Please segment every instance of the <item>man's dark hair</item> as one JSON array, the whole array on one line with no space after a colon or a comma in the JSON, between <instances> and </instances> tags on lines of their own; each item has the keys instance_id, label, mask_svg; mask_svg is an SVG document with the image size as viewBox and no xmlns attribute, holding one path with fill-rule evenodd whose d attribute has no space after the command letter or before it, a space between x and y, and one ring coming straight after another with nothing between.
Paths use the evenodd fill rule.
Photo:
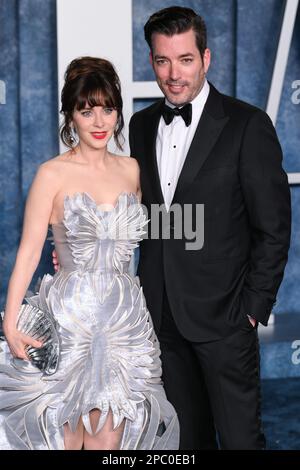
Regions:
<instances>
[{"instance_id":1,"label":"man's dark hair","mask_svg":"<svg viewBox=\"0 0 300 470\"><path fill-rule=\"evenodd\" d=\"M152 52L152 35L155 33L163 34L169 36L186 32L192 29L195 33L197 47L203 59L204 52L207 46L206 25L202 17L196 14L192 9L178 6L175 6L163 9L151 15L144 27L145 38Z\"/></svg>"}]
</instances>

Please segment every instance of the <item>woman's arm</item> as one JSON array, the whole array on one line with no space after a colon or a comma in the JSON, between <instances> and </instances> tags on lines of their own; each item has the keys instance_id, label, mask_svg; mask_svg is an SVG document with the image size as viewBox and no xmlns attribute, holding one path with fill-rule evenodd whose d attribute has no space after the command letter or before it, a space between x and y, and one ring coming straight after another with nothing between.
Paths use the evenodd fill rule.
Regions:
<instances>
[{"instance_id":1,"label":"woman's arm","mask_svg":"<svg viewBox=\"0 0 300 470\"><path fill-rule=\"evenodd\" d=\"M18 313L24 297L40 259L43 247L47 234L48 226L53 208L53 201L58 189L58 185L52 165L47 162L40 166L30 189L26 204L22 236L15 263L9 283L5 312L3 323L3 329L10 348L13 355L20 358L27 359L24 349L24 346L29 344L37 347L42 344L17 331L16 326Z\"/></svg>"}]
</instances>

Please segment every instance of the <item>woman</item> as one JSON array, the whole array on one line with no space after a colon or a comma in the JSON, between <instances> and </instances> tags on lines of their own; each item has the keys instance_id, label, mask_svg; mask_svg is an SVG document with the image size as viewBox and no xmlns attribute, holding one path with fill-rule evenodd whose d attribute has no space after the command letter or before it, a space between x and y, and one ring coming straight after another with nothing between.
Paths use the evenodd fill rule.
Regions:
<instances>
[{"instance_id":1,"label":"woman","mask_svg":"<svg viewBox=\"0 0 300 470\"><path fill-rule=\"evenodd\" d=\"M106 146L113 135L120 148L120 135L123 127L122 104L119 79L111 63L102 59L84 57L72 61L67 69L62 94L62 112L65 120L61 132L62 139L70 150L42 164L37 173L30 190L26 206L23 233L14 269L10 280L3 324L6 341L3 345L0 366L0 447L6 449L178 449L178 420L173 407L167 400L162 386L159 347L137 278L132 278L128 272L129 259L142 236L146 221L140 203L139 169L135 159L111 154ZM60 342L60 355L57 371L47 376L29 361L28 347L43 347L42 342L33 339L18 330L18 313L27 288L38 264L49 224L52 225L55 245L61 269L53 276L47 275L43 278L39 294L28 299L28 303L54 318Z\"/></svg>"}]
</instances>

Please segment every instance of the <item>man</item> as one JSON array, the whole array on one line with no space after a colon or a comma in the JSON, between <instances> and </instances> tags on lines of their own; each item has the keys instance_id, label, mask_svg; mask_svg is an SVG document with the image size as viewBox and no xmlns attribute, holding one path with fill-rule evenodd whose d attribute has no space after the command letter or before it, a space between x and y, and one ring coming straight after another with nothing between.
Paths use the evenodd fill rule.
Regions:
<instances>
[{"instance_id":1,"label":"man","mask_svg":"<svg viewBox=\"0 0 300 470\"><path fill-rule=\"evenodd\" d=\"M211 412L221 449L264 449L265 441L261 428L260 412L259 350L257 334L258 321L266 326L284 272L290 240L290 194L286 175L281 166L282 156L280 145L270 119L262 110L221 94L205 78L210 64L210 52L206 45L206 29L203 20L190 8L170 7L153 14L145 25L145 36L150 48L150 58L159 86L166 98L133 115L130 124L131 155L139 160L143 201L150 215L153 204L165 204L166 209L172 211L172 205L204 204L204 246L197 250L186 250L186 239L146 239L142 242L138 272L161 345L164 384L168 398L176 408L180 419L182 449L215 448L215 438Z\"/></svg>"}]
</instances>

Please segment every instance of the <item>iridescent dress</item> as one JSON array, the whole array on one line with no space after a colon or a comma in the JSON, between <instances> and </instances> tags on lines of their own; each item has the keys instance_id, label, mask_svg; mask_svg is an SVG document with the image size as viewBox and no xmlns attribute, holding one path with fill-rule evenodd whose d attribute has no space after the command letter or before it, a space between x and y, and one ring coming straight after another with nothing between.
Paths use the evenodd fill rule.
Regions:
<instances>
[{"instance_id":1,"label":"iridescent dress","mask_svg":"<svg viewBox=\"0 0 300 470\"><path fill-rule=\"evenodd\" d=\"M100 431L111 409L113 416L113 421L115 428L126 419L120 449L177 449L179 444L179 428L177 416L173 407L166 398L161 379L161 366L159 345L138 279L128 273L129 262L134 249L142 238L147 221L136 195L132 193L121 193L112 211L103 211L87 193L77 193L71 197L66 197L63 223L52 226L54 241L61 268L54 276L47 275L43 278L39 293L26 301L44 311L50 311L56 320L61 344L61 350L58 370L52 375L45 375L30 362L12 358L6 342L0 342L0 449L64 449L63 426L67 422L74 432L81 416L86 431L92 433L89 411L99 409L101 413L96 432Z\"/></svg>"}]
</instances>

